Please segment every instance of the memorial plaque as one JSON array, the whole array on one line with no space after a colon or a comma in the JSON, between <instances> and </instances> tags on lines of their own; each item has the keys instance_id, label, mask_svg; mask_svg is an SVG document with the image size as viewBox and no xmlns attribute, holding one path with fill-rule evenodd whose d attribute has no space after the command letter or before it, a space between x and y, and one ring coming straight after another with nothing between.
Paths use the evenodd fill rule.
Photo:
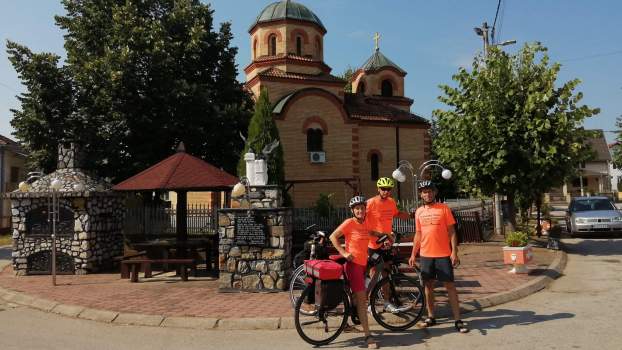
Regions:
<instances>
[{"instance_id":1,"label":"memorial plaque","mask_svg":"<svg viewBox=\"0 0 622 350\"><path fill-rule=\"evenodd\" d=\"M239 216L235 218L234 234L235 236L235 245L265 246L267 239L267 226L263 217L259 216L253 216L249 217L245 216Z\"/></svg>"}]
</instances>

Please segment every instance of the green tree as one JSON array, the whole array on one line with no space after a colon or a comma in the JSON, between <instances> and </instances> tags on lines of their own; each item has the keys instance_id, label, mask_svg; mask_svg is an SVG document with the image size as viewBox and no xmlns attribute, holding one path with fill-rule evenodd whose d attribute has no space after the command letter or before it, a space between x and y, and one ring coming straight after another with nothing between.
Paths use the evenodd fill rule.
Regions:
<instances>
[{"instance_id":1,"label":"green tree","mask_svg":"<svg viewBox=\"0 0 622 350\"><path fill-rule=\"evenodd\" d=\"M272 108L267 89L262 88L258 99L255 104L255 110L248 127L247 138L247 142L243 150L240 155L240 160L238 164L238 174L244 175L246 171L244 157L250 147L257 156L262 156L261 151L268 145L277 140L280 140L278 129L272 115ZM268 180L270 184L274 184L283 185L285 178L284 172L283 149L280 143L269 156L268 169Z\"/></svg>"},{"instance_id":2,"label":"green tree","mask_svg":"<svg viewBox=\"0 0 622 350\"><path fill-rule=\"evenodd\" d=\"M66 69L59 66L60 56L50 53L32 53L28 48L8 40L7 45L7 52L11 63L15 68L27 92L18 96L21 106L20 110L11 109L14 116L10 123L16 131L14 135L23 142L23 146L31 152L28 161L30 169L40 169L48 173L55 168L56 164L58 142L63 140L69 134L74 134L80 122L73 113L72 92L72 85Z\"/></svg>"},{"instance_id":3,"label":"green tree","mask_svg":"<svg viewBox=\"0 0 622 350\"><path fill-rule=\"evenodd\" d=\"M539 44L527 44L515 55L509 55L493 46L486 57L476 57L470 71L462 68L453 77L458 86L441 85L443 95L438 98L451 109L433 111L438 120L438 135L434 140L434 149L444 163L456 171L462 188L479 190L485 195L499 193L507 195L510 212L510 221L515 224L514 209L514 199L519 195L534 199L552 187L560 185L576 171L577 164L590 155L584 141L587 133L580 127L584 119L600 111L579 104L583 93L573 93L580 80L575 79L562 84L556 84L560 66L556 63L550 64L545 48Z\"/></svg>"},{"instance_id":4,"label":"green tree","mask_svg":"<svg viewBox=\"0 0 622 350\"><path fill-rule=\"evenodd\" d=\"M153 164L172 153L179 142L183 140L188 151L230 171L234 171L242 144L236 133L246 128L250 114L251 101L236 78L237 68L234 61L237 49L230 46L232 36L229 23L223 23L217 31L213 27L213 11L198 0L62 0L67 14L56 17L56 22L65 32L65 47L67 54L65 66L58 69L66 74L71 84L71 93L56 91L57 98L73 100L71 113L58 112L61 126L71 114L82 123L77 130L67 130L66 137L79 140L86 152L90 165L101 175L121 180ZM30 113L30 117L14 123L17 135L26 135L26 129L35 127L45 116L40 113ZM30 151L40 152L45 149L54 149L55 139L49 138L35 144L25 136ZM36 69L35 60L24 60L18 69L33 70L35 75L45 76L45 72ZM36 101L40 106L33 110L42 109L42 101Z\"/></svg>"},{"instance_id":5,"label":"green tree","mask_svg":"<svg viewBox=\"0 0 622 350\"><path fill-rule=\"evenodd\" d=\"M355 71L351 66L348 66L342 75L338 76L347 82L344 88L344 92L351 93L352 93L352 79L354 75Z\"/></svg>"}]
</instances>

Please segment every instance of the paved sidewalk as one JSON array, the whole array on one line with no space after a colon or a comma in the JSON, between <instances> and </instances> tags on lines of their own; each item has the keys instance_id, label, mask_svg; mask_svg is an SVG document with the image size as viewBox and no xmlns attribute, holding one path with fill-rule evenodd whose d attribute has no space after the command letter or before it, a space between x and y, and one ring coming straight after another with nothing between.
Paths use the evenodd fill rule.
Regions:
<instances>
[{"instance_id":1,"label":"paved sidewalk","mask_svg":"<svg viewBox=\"0 0 622 350\"><path fill-rule=\"evenodd\" d=\"M194 324L202 318L203 328L291 328L292 310L287 292L271 293L219 293L217 289L218 283L216 279L207 277L193 278L186 282L170 278L141 279L139 284L120 279L118 274L98 274L78 276L57 276L58 286L51 286L51 276L15 276L10 265L0 272L0 298L13 302L24 304L71 316L127 324L164 325L184 322L182 318L192 318ZM561 265L560 260L562 254L535 247L535 257L530 267L533 271L528 275L516 275L508 273L509 267L502 263L501 243L461 245L461 266L455 271L459 295L466 311L497 304L519 298L545 287L547 276L554 275L560 271L550 271L551 264ZM440 301L444 301L444 289L440 288Z\"/></svg>"}]
</instances>

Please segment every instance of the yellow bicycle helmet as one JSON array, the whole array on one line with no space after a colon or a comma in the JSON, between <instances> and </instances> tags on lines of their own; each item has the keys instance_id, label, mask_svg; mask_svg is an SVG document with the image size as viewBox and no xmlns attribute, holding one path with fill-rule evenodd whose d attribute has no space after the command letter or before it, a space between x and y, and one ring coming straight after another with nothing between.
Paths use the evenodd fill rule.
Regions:
<instances>
[{"instance_id":1,"label":"yellow bicycle helmet","mask_svg":"<svg viewBox=\"0 0 622 350\"><path fill-rule=\"evenodd\" d=\"M386 177L382 177L377 180L377 187L380 188L392 188L394 187L394 183L393 179Z\"/></svg>"}]
</instances>

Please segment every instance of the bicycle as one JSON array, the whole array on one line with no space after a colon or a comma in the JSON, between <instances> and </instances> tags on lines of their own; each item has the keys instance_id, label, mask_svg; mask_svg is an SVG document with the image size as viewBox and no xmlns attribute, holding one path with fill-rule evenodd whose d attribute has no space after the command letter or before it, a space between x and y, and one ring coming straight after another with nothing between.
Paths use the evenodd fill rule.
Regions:
<instances>
[{"instance_id":1,"label":"bicycle","mask_svg":"<svg viewBox=\"0 0 622 350\"><path fill-rule=\"evenodd\" d=\"M423 282L420 270L415 266L414 271L417 275L417 279L407 276L398 266L403 263L405 259L399 256L399 246L400 234L396 232L396 239L391 248L392 262L389 269L384 268L383 256L379 256L379 262L377 266L383 265L382 270L386 272L386 276L376 283L371 290L369 301L373 318L384 328L394 331L403 331L413 326L421 319L425 306L425 296L423 286ZM379 243L385 241L389 237L385 235L378 240ZM395 307L388 311L386 306L389 302Z\"/></svg>"},{"instance_id":2,"label":"bicycle","mask_svg":"<svg viewBox=\"0 0 622 350\"><path fill-rule=\"evenodd\" d=\"M323 231L316 231L315 234L311 234L303 250L294 257L293 263L295 268L290 279L289 288L290 299L293 307L295 307L296 303L302 292L307 285L305 282L306 275L303 262L306 260L323 259L327 257L326 248L328 239ZM318 225L313 224L306 228L305 231L309 231Z\"/></svg>"},{"instance_id":3,"label":"bicycle","mask_svg":"<svg viewBox=\"0 0 622 350\"><path fill-rule=\"evenodd\" d=\"M359 324L348 281L343 271L341 280L342 286L334 292L332 303L327 306L315 298L315 289L316 279L310 275L305 278L306 287L296 302L294 310L294 321L296 329L301 338L312 345L319 346L328 344L338 337L346 327L348 318L351 318L354 324ZM390 330L404 330L411 327L420 320L425 306L423 289L417 280L409 277L399 271L397 267L402 261L395 253L393 266L387 276L370 286L372 303L372 317L383 327ZM386 312L383 285L388 285L390 292L388 298L396 307L392 312ZM315 310L311 312L302 308L305 300L314 299ZM345 264L346 259L339 255L331 255L329 259L340 264ZM382 243L389 237L384 235L377 242ZM396 250L398 246L394 244L391 250ZM382 303L380 308L377 304L380 300ZM385 263L381 260L376 266ZM377 277L372 275L372 280Z\"/></svg>"}]
</instances>

